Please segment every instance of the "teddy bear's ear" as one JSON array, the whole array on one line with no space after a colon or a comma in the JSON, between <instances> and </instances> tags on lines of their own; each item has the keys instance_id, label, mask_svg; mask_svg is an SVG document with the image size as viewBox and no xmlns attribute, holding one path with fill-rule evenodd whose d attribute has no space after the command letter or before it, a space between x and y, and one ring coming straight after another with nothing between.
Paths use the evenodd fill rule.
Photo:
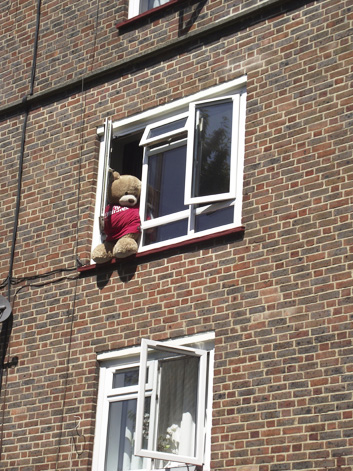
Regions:
<instances>
[{"instance_id":1,"label":"teddy bear's ear","mask_svg":"<svg viewBox=\"0 0 353 471\"><path fill-rule=\"evenodd\" d=\"M109 176L112 181L115 180L119 179L120 177L120 176L119 172L118 172L111 168L109 168Z\"/></svg>"}]
</instances>

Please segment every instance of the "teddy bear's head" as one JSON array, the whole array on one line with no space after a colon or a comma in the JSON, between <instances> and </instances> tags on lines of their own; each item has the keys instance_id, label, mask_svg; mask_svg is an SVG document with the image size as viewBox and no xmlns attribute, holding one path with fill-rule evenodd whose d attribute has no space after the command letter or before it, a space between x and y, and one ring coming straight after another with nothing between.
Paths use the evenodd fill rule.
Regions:
<instances>
[{"instance_id":1,"label":"teddy bear's head","mask_svg":"<svg viewBox=\"0 0 353 471\"><path fill-rule=\"evenodd\" d=\"M136 205L139 199L141 188L141 184L140 180L136 177L129 175L121 175L117 172L112 170L111 169L109 177L110 179L108 187L108 200L111 204L129 207L132 207Z\"/></svg>"}]
</instances>

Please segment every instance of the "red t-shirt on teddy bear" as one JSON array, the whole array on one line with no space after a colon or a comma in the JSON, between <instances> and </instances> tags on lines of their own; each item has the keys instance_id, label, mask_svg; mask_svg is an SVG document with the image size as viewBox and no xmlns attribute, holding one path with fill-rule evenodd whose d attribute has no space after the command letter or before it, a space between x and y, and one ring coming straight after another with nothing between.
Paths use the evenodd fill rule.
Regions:
<instances>
[{"instance_id":1,"label":"red t-shirt on teddy bear","mask_svg":"<svg viewBox=\"0 0 353 471\"><path fill-rule=\"evenodd\" d=\"M104 231L106 235L106 241L112 241L117 240L127 234L140 233L140 224L139 207L127 207L109 204L105 209L104 222Z\"/></svg>"}]
</instances>

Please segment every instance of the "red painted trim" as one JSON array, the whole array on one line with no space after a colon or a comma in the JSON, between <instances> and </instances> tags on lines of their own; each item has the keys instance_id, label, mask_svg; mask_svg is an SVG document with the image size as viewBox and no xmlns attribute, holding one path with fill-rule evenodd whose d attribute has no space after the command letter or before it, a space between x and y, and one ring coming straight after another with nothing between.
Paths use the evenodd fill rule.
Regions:
<instances>
[{"instance_id":1,"label":"red painted trim","mask_svg":"<svg viewBox=\"0 0 353 471\"><path fill-rule=\"evenodd\" d=\"M200 242L202 242L213 239L212 240L226 236L236 233L244 232L245 228L244 226L240 226L235 228L226 230L215 234L209 234L205 236L202 236L176 243L142 252L130 257L123 259L113 259L106 263L100 264L96 264L88 265L78 268L78 272L94 271L101 268L108 268L109 266L113 266L119 263L123 263L125 261L130 261L141 258L158 253L161 253L165 251L194 244Z\"/></svg>"},{"instance_id":2,"label":"red painted trim","mask_svg":"<svg viewBox=\"0 0 353 471\"><path fill-rule=\"evenodd\" d=\"M181 3L186 0L170 0L169 2L163 5L156 7L129 19L115 25L118 30L123 28L128 25L132 24L139 21L141 19L151 15L152 14L156 12L167 8L174 4L179 3Z\"/></svg>"}]
</instances>

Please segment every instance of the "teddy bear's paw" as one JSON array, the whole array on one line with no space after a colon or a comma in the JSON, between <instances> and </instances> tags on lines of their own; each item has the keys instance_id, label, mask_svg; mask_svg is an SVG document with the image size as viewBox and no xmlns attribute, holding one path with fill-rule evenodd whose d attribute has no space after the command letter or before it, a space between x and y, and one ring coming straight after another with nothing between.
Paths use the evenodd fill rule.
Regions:
<instances>
[{"instance_id":1,"label":"teddy bear's paw","mask_svg":"<svg viewBox=\"0 0 353 471\"><path fill-rule=\"evenodd\" d=\"M116 258L125 258L132 255L137 253L138 247L138 246L135 240L128 238L123 238L118 241L113 250L113 256Z\"/></svg>"},{"instance_id":2,"label":"teddy bear's paw","mask_svg":"<svg viewBox=\"0 0 353 471\"><path fill-rule=\"evenodd\" d=\"M131 251L117 252L116 251L115 257L116 259L120 259L128 257L132 255L136 254L136 251L132 250Z\"/></svg>"},{"instance_id":3,"label":"teddy bear's paw","mask_svg":"<svg viewBox=\"0 0 353 471\"><path fill-rule=\"evenodd\" d=\"M92 255L92 259L96 264L100 264L109 262L112 258L111 256L97 256L93 257Z\"/></svg>"},{"instance_id":4,"label":"teddy bear's paw","mask_svg":"<svg viewBox=\"0 0 353 471\"><path fill-rule=\"evenodd\" d=\"M91 257L93 261L97 264L105 263L110 261L113 257L112 251L111 249L112 244L106 243L105 244L101 244L96 247L92 252Z\"/></svg>"}]
</instances>

